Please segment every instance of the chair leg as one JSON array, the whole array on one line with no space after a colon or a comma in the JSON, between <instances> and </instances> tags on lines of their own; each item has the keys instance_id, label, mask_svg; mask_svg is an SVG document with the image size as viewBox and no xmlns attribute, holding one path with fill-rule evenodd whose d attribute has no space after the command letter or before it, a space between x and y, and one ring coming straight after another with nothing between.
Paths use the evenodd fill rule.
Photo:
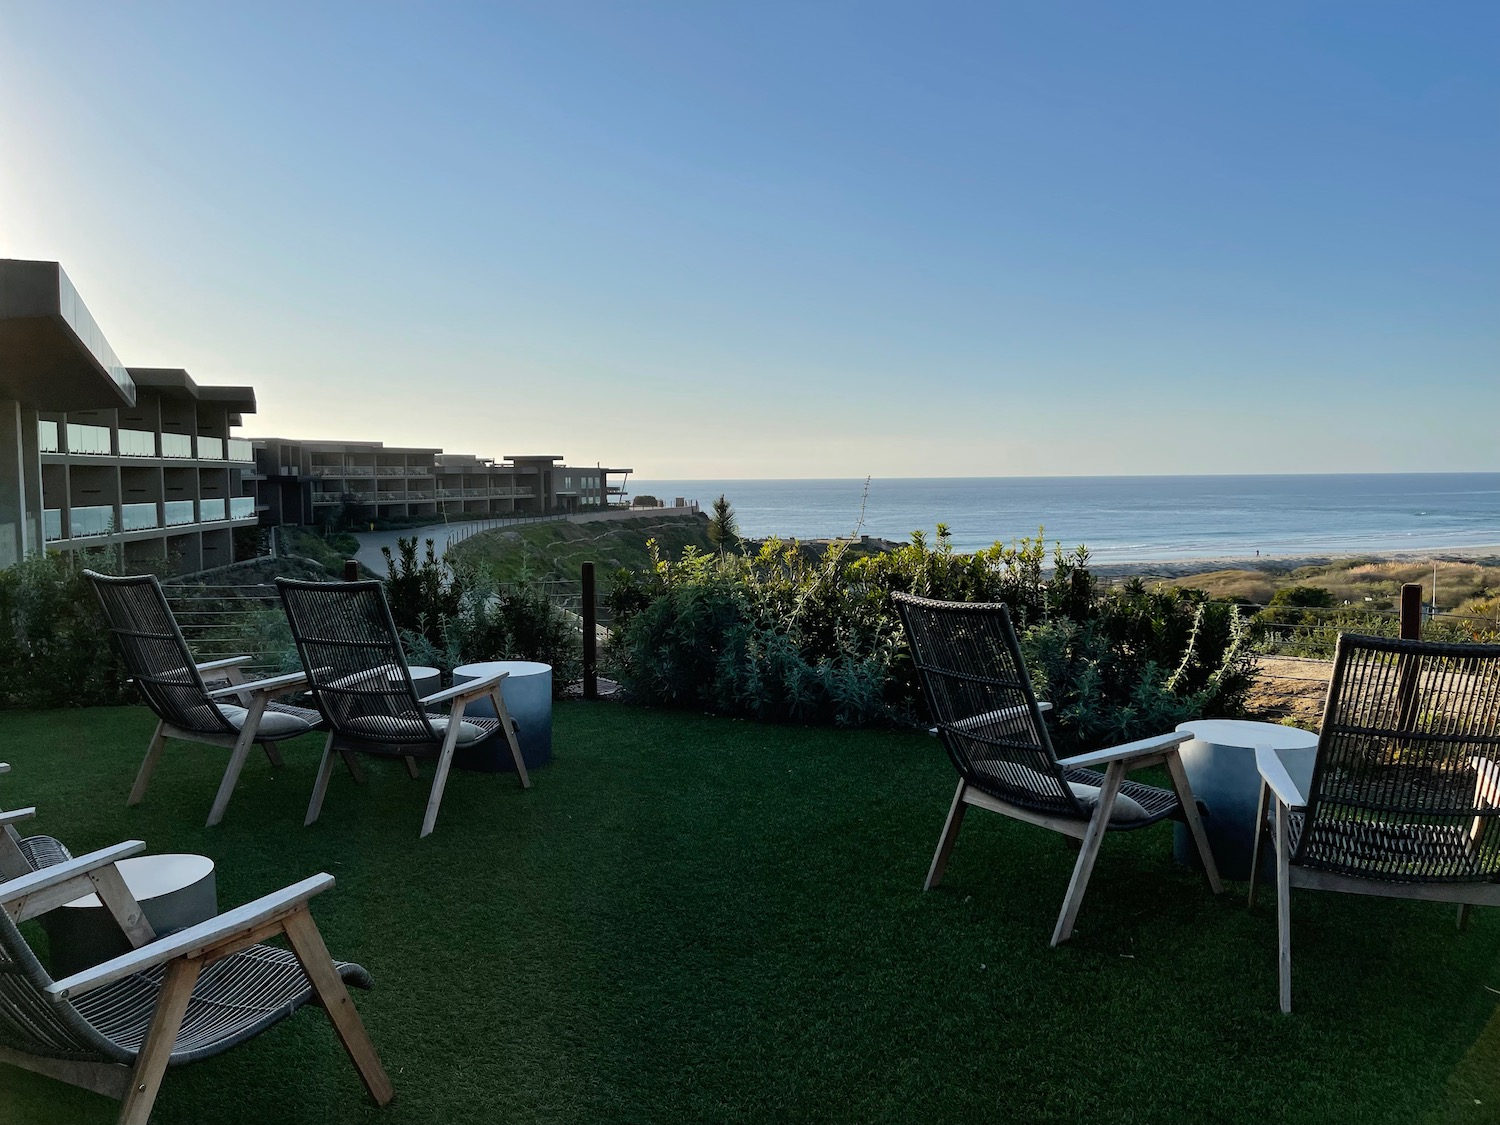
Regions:
<instances>
[{"instance_id":1,"label":"chair leg","mask_svg":"<svg viewBox=\"0 0 1500 1125\"><path fill-rule=\"evenodd\" d=\"M353 751L346 749L340 749L340 756L349 774L356 784L365 784L365 774L358 761L358 757Z\"/></svg>"},{"instance_id":2,"label":"chair leg","mask_svg":"<svg viewBox=\"0 0 1500 1125\"><path fill-rule=\"evenodd\" d=\"M506 736L522 788L530 788L530 782L515 732L515 729L505 705L501 692L497 688L490 696L503 732Z\"/></svg>"},{"instance_id":3,"label":"chair leg","mask_svg":"<svg viewBox=\"0 0 1500 1125\"><path fill-rule=\"evenodd\" d=\"M968 807L963 799L966 789L966 783L960 779L923 887L925 893L940 884Z\"/></svg>"},{"instance_id":4,"label":"chair leg","mask_svg":"<svg viewBox=\"0 0 1500 1125\"><path fill-rule=\"evenodd\" d=\"M404 756L403 759L406 769L410 778L414 780L419 777L419 770L415 758L408 756Z\"/></svg>"},{"instance_id":5,"label":"chair leg","mask_svg":"<svg viewBox=\"0 0 1500 1125\"><path fill-rule=\"evenodd\" d=\"M1210 888L1214 894L1222 893L1223 887L1186 773L1177 751L1173 749L1167 753L1165 763L1175 791L1183 809L1184 817L1203 865L1206 878Z\"/></svg>"},{"instance_id":6,"label":"chair leg","mask_svg":"<svg viewBox=\"0 0 1500 1125\"><path fill-rule=\"evenodd\" d=\"M1459 931L1463 932L1467 930L1471 909L1471 904L1465 903L1461 903L1457 909L1456 926Z\"/></svg>"},{"instance_id":7,"label":"chair leg","mask_svg":"<svg viewBox=\"0 0 1500 1125\"><path fill-rule=\"evenodd\" d=\"M381 1106L388 1104L394 1095L392 1085L342 979L335 968L321 935L309 912L305 908L287 918L284 924L288 942L329 1017L342 1044L375 1102Z\"/></svg>"},{"instance_id":8,"label":"chair leg","mask_svg":"<svg viewBox=\"0 0 1500 1125\"><path fill-rule=\"evenodd\" d=\"M442 748L437 763L435 775L419 838L424 838L433 831L441 802L461 726L462 706L460 705L450 719Z\"/></svg>"},{"instance_id":9,"label":"chair leg","mask_svg":"<svg viewBox=\"0 0 1500 1125\"><path fill-rule=\"evenodd\" d=\"M127 800L127 805L132 806L140 803L144 796L152 775L161 755L165 739L164 729L166 723L159 721L148 747L146 754Z\"/></svg>"},{"instance_id":10,"label":"chair leg","mask_svg":"<svg viewBox=\"0 0 1500 1125\"><path fill-rule=\"evenodd\" d=\"M279 751L274 744L267 742L262 742L261 746L269 762L272 767L278 769L283 767L285 763Z\"/></svg>"},{"instance_id":11,"label":"chair leg","mask_svg":"<svg viewBox=\"0 0 1500 1125\"><path fill-rule=\"evenodd\" d=\"M1260 874L1262 849L1264 845L1265 826L1269 805L1270 786L1261 781L1256 813L1255 827L1250 874L1250 885L1247 901L1247 908L1253 909L1257 903Z\"/></svg>"},{"instance_id":12,"label":"chair leg","mask_svg":"<svg viewBox=\"0 0 1500 1125\"><path fill-rule=\"evenodd\" d=\"M1277 800L1275 812L1275 830L1278 939L1279 1009L1284 1013L1291 1012L1291 955L1289 866L1290 856L1288 813L1286 805Z\"/></svg>"},{"instance_id":13,"label":"chair leg","mask_svg":"<svg viewBox=\"0 0 1500 1125\"><path fill-rule=\"evenodd\" d=\"M138 1053L118 1120L119 1125L147 1125L156 1098L185 1013L203 964L198 958L180 958L171 962L166 971L146 1037Z\"/></svg>"},{"instance_id":14,"label":"chair leg","mask_svg":"<svg viewBox=\"0 0 1500 1125\"><path fill-rule=\"evenodd\" d=\"M1114 803L1124 777L1124 763L1117 761L1110 764L1106 773L1095 812L1089 823L1062 908L1051 941L1053 947L1070 938L1102 840L1107 830Z\"/></svg>"},{"instance_id":15,"label":"chair leg","mask_svg":"<svg viewBox=\"0 0 1500 1125\"><path fill-rule=\"evenodd\" d=\"M221 821L255 739L267 700L264 695L256 695L248 709L206 823L207 828L215 826Z\"/></svg>"},{"instance_id":16,"label":"chair leg","mask_svg":"<svg viewBox=\"0 0 1500 1125\"><path fill-rule=\"evenodd\" d=\"M330 733L326 741L314 787L303 826L308 826L315 822L319 817L333 769L334 752L333 747L334 735Z\"/></svg>"}]
</instances>

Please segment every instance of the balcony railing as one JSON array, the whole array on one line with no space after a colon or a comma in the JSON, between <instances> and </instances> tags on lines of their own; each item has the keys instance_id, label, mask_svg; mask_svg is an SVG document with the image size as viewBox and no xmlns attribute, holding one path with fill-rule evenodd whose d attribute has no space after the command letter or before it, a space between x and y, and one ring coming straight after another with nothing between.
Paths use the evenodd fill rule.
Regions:
<instances>
[{"instance_id":1,"label":"balcony railing","mask_svg":"<svg viewBox=\"0 0 1500 1125\"><path fill-rule=\"evenodd\" d=\"M164 516L163 525L169 527L195 523L196 518L195 505L192 500L167 501L163 506L163 512Z\"/></svg>"},{"instance_id":2,"label":"balcony railing","mask_svg":"<svg viewBox=\"0 0 1500 1125\"><path fill-rule=\"evenodd\" d=\"M158 508L155 502L141 502L121 505L121 525L123 530L130 531L155 528L159 526Z\"/></svg>"},{"instance_id":3,"label":"balcony railing","mask_svg":"<svg viewBox=\"0 0 1500 1125\"><path fill-rule=\"evenodd\" d=\"M234 462L243 462L247 463L255 461L253 443L247 439L231 438L227 440L227 459Z\"/></svg>"},{"instance_id":4,"label":"balcony railing","mask_svg":"<svg viewBox=\"0 0 1500 1125\"><path fill-rule=\"evenodd\" d=\"M199 522L206 522L216 520L222 520L226 518L226 502L224 498L204 498L199 501Z\"/></svg>"},{"instance_id":5,"label":"balcony railing","mask_svg":"<svg viewBox=\"0 0 1500 1125\"><path fill-rule=\"evenodd\" d=\"M43 509L43 538L46 543L63 539L62 524L62 509Z\"/></svg>"},{"instance_id":6,"label":"balcony railing","mask_svg":"<svg viewBox=\"0 0 1500 1125\"><path fill-rule=\"evenodd\" d=\"M38 427L39 448L41 452L60 452L59 426L57 422L48 420L39 420ZM61 538L59 522L59 534L57 538ZM53 510L60 512L60 508Z\"/></svg>"},{"instance_id":7,"label":"balcony railing","mask_svg":"<svg viewBox=\"0 0 1500 1125\"><path fill-rule=\"evenodd\" d=\"M160 435L161 457L166 458L178 458L191 459L193 455L193 445L191 436L168 432L164 432Z\"/></svg>"},{"instance_id":8,"label":"balcony railing","mask_svg":"<svg viewBox=\"0 0 1500 1125\"><path fill-rule=\"evenodd\" d=\"M256 514L255 508L256 500L253 496L230 497L229 506L230 519L235 520L250 518L255 518Z\"/></svg>"},{"instance_id":9,"label":"balcony railing","mask_svg":"<svg viewBox=\"0 0 1500 1125\"><path fill-rule=\"evenodd\" d=\"M332 493L324 493L314 492L312 498L313 505L330 505L338 503L340 498L338 494Z\"/></svg>"},{"instance_id":10,"label":"balcony railing","mask_svg":"<svg viewBox=\"0 0 1500 1125\"><path fill-rule=\"evenodd\" d=\"M415 500L429 500L434 499L434 492L430 490L409 490L406 495L408 499Z\"/></svg>"},{"instance_id":11,"label":"balcony railing","mask_svg":"<svg viewBox=\"0 0 1500 1125\"><path fill-rule=\"evenodd\" d=\"M381 476L405 476L405 469L403 466L376 466L376 475Z\"/></svg>"},{"instance_id":12,"label":"balcony railing","mask_svg":"<svg viewBox=\"0 0 1500 1125\"><path fill-rule=\"evenodd\" d=\"M312 465L310 471L311 475L316 478L335 477L372 477L376 475L375 467L370 465Z\"/></svg>"},{"instance_id":13,"label":"balcony railing","mask_svg":"<svg viewBox=\"0 0 1500 1125\"><path fill-rule=\"evenodd\" d=\"M109 534L114 528L114 507L110 505L72 506L69 511L69 524L70 538L74 539Z\"/></svg>"},{"instance_id":14,"label":"balcony railing","mask_svg":"<svg viewBox=\"0 0 1500 1125\"><path fill-rule=\"evenodd\" d=\"M155 432L121 428L118 432L118 449L121 457L157 457L156 437Z\"/></svg>"},{"instance_id":15,"label":"balcony railing","mask_svg":"<svg viewBox=\"0 0 1500 1125\"><path fill-rule=\"evenodd\" d=\"M225 460L224 440L219 438L200 435L197 440L198 459L203 460Z\"/></svg>"},{"instance_id":16,"label":"balcony railing","mask_svg":"<svg viewBox=\"0 0 1500 1125\"><path fill-rule=\"evenodd\" d=\"M67 453L85 455L110 455L113 451L109 429L105 427L75 423L67 423Z\"/></svg>"},{"instance_id":17,"label":"balcony railing","mask_svg":"<svg viewBox=\"0 0 1500 1125\"><path fill-rule=\"evenodd\" d=\"M429 477L433 475L434 471L434 466L408 466L405 471L407 476L424 477Z\"/></svg>"}]
</instances>

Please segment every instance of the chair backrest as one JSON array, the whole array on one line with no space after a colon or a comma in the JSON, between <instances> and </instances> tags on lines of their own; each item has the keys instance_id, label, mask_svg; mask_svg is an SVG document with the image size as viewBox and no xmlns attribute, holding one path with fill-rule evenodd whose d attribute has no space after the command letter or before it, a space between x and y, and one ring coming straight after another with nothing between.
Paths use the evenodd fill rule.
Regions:
<instances>
[{"instance_id":1,"label":"chair backrest","mask_svg":"<svg viewBox=\"0 0 1500 1125\"><path fill-rule=\"evenodd\" d=\"M131 677L158 718L189 731L235 736L236 730L206 696L206 686L155 575L111 576L85 571L98 597L109 628L116 641Z\"/></svg>"},{"instance_id":2,"label":"chair backrest","mask_svg":"<svg viewBox=\"0 0 1500 1125\"><path fill-rule=\"evenodd\" d=\"M380 581L318 583L279 578L275 579L301 660L319 708L335 735L362 741L396 745L439 740L414 688L399 637Z\"/></svg>"},{"instance_id":3,"label":"chair backrest","mask_svg":"<svg viewBox=\"0 0 1500 1125\"><path fill-rule=\"evenodd\" d=\"M894 594L931 716L943 744L961 778L982 791L1033 811L1086 819L1089 814L1069 789L1052 747L1005 604L945 602L900 593Z\"/></svg>"},{"instance_id":4,"label":"chair backrest","mask_svg":"<svg viewBox=\"0 0 1500 1125\"><path fill-rule=\"evenodd\" d=\"M44 990L53 982L23 937L14 921L4 909L0 909L0 1045L29 1055L75 1060L129 1062L132 1056L98 1031L69 1003L52 1000Z\"/></svg>"},{"instance_id":5,"label":"chair backrest","mask_svg":"<svg viewBox=\"0 0 1500 1125\"><path fill-rule=\"evenodd\" d=\"M1344 874L1402 882L1500 881L1500 645L1450 644L1343 635L1339 639L1303 824L1292 863Z\"/></svg>"}]
</instances>

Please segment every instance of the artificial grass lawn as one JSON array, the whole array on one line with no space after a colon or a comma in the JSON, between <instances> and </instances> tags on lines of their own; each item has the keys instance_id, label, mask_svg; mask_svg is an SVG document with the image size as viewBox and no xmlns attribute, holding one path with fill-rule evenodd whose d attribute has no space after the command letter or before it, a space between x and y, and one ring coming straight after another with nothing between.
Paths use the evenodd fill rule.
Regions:
<instances>
[{"instance_id":1,"label":"artificial grass lawn","mask_svg":"<svg viewBox=\"0 0 1500 1125\"><path fill-rule=\"evenodd\" d=\"M738 1122L743 1121L1488 1122L1500 1119L1500 1025L1492 993L1500 918L1486 910L1460 935L1449 907L1299 892L1294 898L1294 1015L1277 1014L1273 905L1246 912L1241 884L1219 899L1169 858L1169 827L1108 838L1073 941L1057 951L1046 945L1075 855L1052 833L971 811L941 890L919 891L954 781L937 744L919 735L777 727L580 702L557 706L554 760L523 793L510 775L454 774L434 836L416 839L430 775L413 784L399 767L373 763L363 789L336 772L320 823L300 826L320 745L316 737L288 745L282 771L253 756L222 826L202 828L226 754L172 742L143 805L122 804L152 727L144 708L0 715L0 755L15 771L0 781L0 807L40 805L37 825L80 852L128 838L215 858L222 909L324 869L339 881L313 907L333 954L368 966L377 989L353 995L398 1091L384 1111L371 1105L321 1012L310 1008L228 1055L169 1072L154 1122ZM116 1106L104 1099L0 1064L0 1122L112 1122Z\"/></svg>"}]
</instances>

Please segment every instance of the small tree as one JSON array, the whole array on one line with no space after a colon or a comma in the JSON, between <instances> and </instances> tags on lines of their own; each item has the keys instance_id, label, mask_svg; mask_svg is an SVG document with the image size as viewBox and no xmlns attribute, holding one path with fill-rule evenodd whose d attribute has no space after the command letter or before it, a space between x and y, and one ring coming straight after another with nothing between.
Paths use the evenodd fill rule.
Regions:
<instances>
[{"instance_id":1,"label":"small tree","mask_svg":"<svg viewBox=\"0 0 1500 1125\"><path fill-rule=\"evenodd\" d=\"M710 541L722 554L726 549L736 546L739 540L737 524L734 512L725 495L721 494L719 498L713 502L712 508L713 514L710 519L707 529L707 535Z\"/></svg>"}]
</instances>

